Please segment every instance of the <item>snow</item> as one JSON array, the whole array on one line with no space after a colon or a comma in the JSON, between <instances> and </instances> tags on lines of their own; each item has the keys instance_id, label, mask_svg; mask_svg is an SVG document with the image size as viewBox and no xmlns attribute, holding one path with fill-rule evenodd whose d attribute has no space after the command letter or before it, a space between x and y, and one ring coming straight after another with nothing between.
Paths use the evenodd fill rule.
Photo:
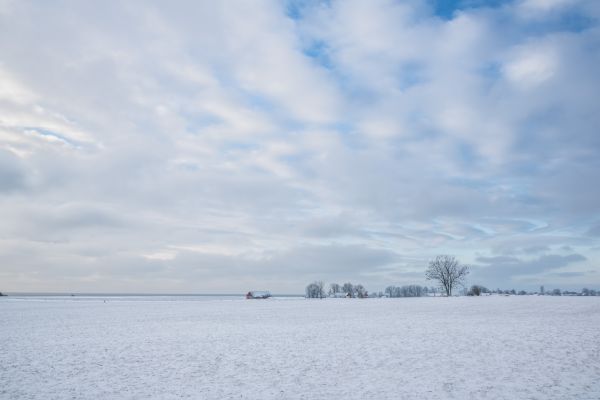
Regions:
<instances>
[{"instance_id":1,"label":"snow","mask_svg":"<svg viewBox=\"0 0 600 400\"><path fill-rule=\"evenodd\" d=\"M316 300L276 298L262 301L178 298L0 298L0 399L231 399L324 399L328 398L477 399L600 399L600 297L491 296L478 298L331 299Z\"/></svg>"}]
</instances>

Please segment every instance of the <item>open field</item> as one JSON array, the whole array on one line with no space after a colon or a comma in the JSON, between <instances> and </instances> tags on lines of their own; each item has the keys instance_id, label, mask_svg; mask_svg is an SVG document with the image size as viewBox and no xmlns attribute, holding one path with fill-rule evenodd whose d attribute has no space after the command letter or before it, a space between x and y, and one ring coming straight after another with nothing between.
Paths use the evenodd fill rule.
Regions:
<instances>
[{"instance_id":1,"label":"open field","mask_svg":"<svg viewBox=\"0 0 600 400\"><path fill-rule=\"evenodd\" d=\"M230 399L390 399L480 399L600 399L600 297L489 296L480 298L332 299L207 300L197 301L186 298L90 298L24 299L4 298L0 300L0 399Z\"/></svg>"}]
</instances>

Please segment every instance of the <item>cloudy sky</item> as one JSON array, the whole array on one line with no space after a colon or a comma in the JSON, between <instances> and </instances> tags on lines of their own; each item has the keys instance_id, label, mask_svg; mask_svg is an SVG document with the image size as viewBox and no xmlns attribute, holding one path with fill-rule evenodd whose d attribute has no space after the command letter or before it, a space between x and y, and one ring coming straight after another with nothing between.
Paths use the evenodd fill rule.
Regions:
<instances>
[{"instance_id":1,"label":"cloudy sky","mask_svg":"<svg viewBox=\"0 0 600 400\"><path fill-rule=\"evenodd\" d=\"M301 293L311 280L363 283L369 290L381 290L389 284L425 284L424 269L435 254L451 254L472 267L469 283L516 289L600 287L600 2L595 0L313 1L0 1L0 291L233 293L262 288L281 293Z\"/></svg>"}]
</instances>

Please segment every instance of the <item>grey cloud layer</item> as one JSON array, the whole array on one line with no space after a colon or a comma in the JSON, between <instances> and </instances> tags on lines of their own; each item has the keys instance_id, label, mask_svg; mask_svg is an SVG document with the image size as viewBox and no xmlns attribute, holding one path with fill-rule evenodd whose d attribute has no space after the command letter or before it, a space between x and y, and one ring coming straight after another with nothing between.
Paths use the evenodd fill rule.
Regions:
<instances>
[{"instance_id":1,"label":"grey cloud layer","mask_svg":"<svg viewBox=\"0 0 600 400\"><path fill-rule=\"evenodd\" d=\"M242 291L255 284L278 291L299 292L308 279L357 280L378 289L386 284L422 283L422 271L435 253L452 253L482 272L473 275L487 285L512 284L600 285L598 239L600 150L597 67L600 63L599 8L589 1L514 1L496 8L476 7L458 11L448 20L435 16L427 2L350 1L304 4L292 19L289 2L242 3L192 2L170 6L161 2L53 3L4 2L0 7L0 261L0 290L127 291ZM581 26L563 24L563 15L581 16Z\"/></svg>"}]
</instances>

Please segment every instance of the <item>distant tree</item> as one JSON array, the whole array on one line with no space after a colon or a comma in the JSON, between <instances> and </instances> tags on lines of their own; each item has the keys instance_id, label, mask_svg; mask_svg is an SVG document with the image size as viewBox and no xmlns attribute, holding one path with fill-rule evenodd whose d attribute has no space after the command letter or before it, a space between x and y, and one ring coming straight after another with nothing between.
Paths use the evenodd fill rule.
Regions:
<instances>
[{"instance_id":1,"label":"distant tree","mask_svg":"<svg viewBox=\"0 0 600 400\"><path fill-rule=\"evenodd\" d=\"M389 297L393 297L393 292L394 288L393 286L389 286L385 288L384 293Z\"/></svg>"},{"instance_id":2,"label":"distant tree","mask_svg":"<svg viewBox=\"0 0 600 400\"><path fill-rule=\"evenodd\" d=\"M468 295L473 296L480 296L481 294L481 287L477 285L472 285L468 293Z\"/></svg>"},{"instance_id":3,"label":"distant tree","mask_svg":"<svg viewBox=\"0 0 600 400\"><path fill-rule=\"evenodd\" d=\"M511 293L509 294L516 295L516 293L515 289L511 289L510 292Z\"/></svg>"},{"instance_id":4,"label":"distant tree","mask_svg":"<svg viewBox=\"0 0 600 400\"><path fill-rule=\"evenodd\" d=\"M399 287L395 286L390 286L386 287L385 292L388 297L416 297L427 296L429 292L435 293L435 290L433 288L429 289L427 287L423 287L419 285L407 285Z\"/></svg>"},{"instance_id":5,"label":"distant tree","mask_svg":"<svg viewBox=\"0 0 600 400\"><path fill-rule=\"evenodd\" d=\"M350 282L346 283L342 286L342 292L345 293L351 297L354 297L354 287Z\"/></svg>"},{"instance_id":6,"label":"distant tree","mask_svg":"<svg viewBox=\"0 0 600 400\"><path fill-rule=\"evenodd\" d=\"M543 296L545 293L545 289L543 285L540 287L540 292Z\"/></svg>"},{"instance_id":7,"label":"distant tree","mask_svg":"<svg viewBox=\"0 0 600 400\"><path fill-rule=\"evenodd\" d=\"M330 286L329 293L333 295L334 295L341 292L341 287L339 284L335 283L331 283Z\"/></svg>"},{"instance_id":8,"label":"distant tree","mask_svg":"<svg viewBox=\"0 0 600 400\"><path fill-rule=\"evenodd\" d=\"M430 262L426 274L426 279L437 281L447 296L452 296L452 290L457 286L463 284L465 279L469 272L469 268L466 266L461 266L455 257L447 255L438 255L434 260Z\"/></svg>"},{"instance_id":9,"label":"distant tree","mask_svg":"<svg viewBox=\"0 0 600 400\"><path fill-rule=\"evenodd\" d=\"M555 289L550 293L554 296L561 296L561 290L559 289Z\"/></svg>"},{"instance_id":10,"label":"distant tree","mask_svg":"<svg viewBox=\"0 0 600 400\"><path fill-rule=\"evenodd\" d=\"M363 298L368 297L368 293L364 286L360 284L358 284L354 286L354 295L353 297Z\"/></svg>"},{"instance_id":11,"label":"distant tree","mask_svg":"<svg viewBox=\"0 0 600 400\"><path fill-rule=\"evenodd\" d=\"M423 288L419 285L409 285L408 288L409 297L421 297L423 294Z\"/></svg>"},{"instance_id":12,"label":"distant tree","mask_svg":"<svg viewBox=\"0 0 600 400\"><path fill-rule=\"evenodd\" d=\"M591 289L590 292L589 296L590 295L591 296L595 296L597 295L597 291L595 289Z\"/></svg>"},{"instance_id":13,"label":"distant tree","mask_svg":"<svg viewBox=\"0 0 600 400\"><path fill-rule=\"evenodd\" d=\"M523 290L522 290L518 292L518 295L526 295L527 293Z\"/></svg>"},{"instance_id":14,"label":"distant tree","mask_svg":"<svg viewBox=\"0 0 600 400\"><path fill-rule=\"evenodd\" d=\"M318 293L320 298L324 298L326 296L325 287L324 283L321 281L316 281L315 283L317 284L318 288Z\"/></svg>"},{"instance_id":15,"label":"distant tree","mask_svg":"<svg viewBox=\"0 0 600 400\"><path fill-rule=\"evenodd\" d=\"M307 286L306 289L306 297L309 298L319 298L321 299L325 297L324 283L321 281L315 281Z\"/></svg>"},{"instance_id":16,"label":"distant tree","mask_svg":"<svg viewBox=\"0 0 600 400\"><path fill-rule=\"evenodd\" d=\"M583 296L589 296L590 294L590 290L587 288L583 288L581 293L582 293Z\"/></svg>"},{"instance_id":17,"label":"distant tree","mask_svg":"<svg viewBox=\"0 0 600 400\"><path fill-rule=\"evenodd\" d=\"M315 298L318 290L317 286L315 283L311 283L305 287L305 297L308 298Z\"/></svg>"}]
</instances>

